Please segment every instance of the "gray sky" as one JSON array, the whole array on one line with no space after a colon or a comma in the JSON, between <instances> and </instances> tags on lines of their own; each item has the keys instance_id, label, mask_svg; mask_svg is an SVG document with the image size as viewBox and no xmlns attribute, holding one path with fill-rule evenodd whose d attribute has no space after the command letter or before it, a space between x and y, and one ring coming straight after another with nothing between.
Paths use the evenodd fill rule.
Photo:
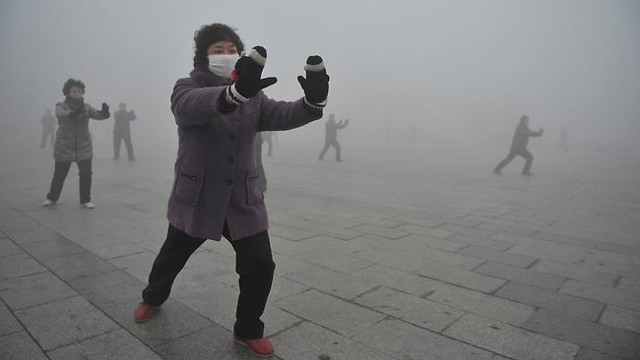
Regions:
<instances>
[{"instance_id":1,"label":"gray sky","mask_svg":"<svg viewBox=\"0 0 640 360\"><path fill-rule=\"evenodd\" d=\"M87 86L86 101L96 107L106 100L114 111L122 100L137 111L140 120L133 131L160 142L175 139L175 127L169 110L169 96L175 79L186 76L192 67L193 31L202 25L220 21L236 27L247 46L262 45L269 51L265 76L278 76L279 82L266 91L270 97L291 101L303 95L296 80L308 55L319 54L324 57L331 79L328 111L351 120L351 131L340 135L355 142L377 141L388 131L395 135L413 126L423 139L501 138L510 136L520 114L529 114L532 128L543 127L552 135L566 125L572 140L614 145L637 141L640 124L640 0L476 0L402 1L372 0L310 2L294 0L272 1L188 1L0 0L0 140L6 139L17 129L39 134L38 121L45 109L62 100L61 86L68 77L82 79ZM320 123L293 132L299 139L322 138ZM109 125L92 123L93 132L108 132Z\"/></svg>"}]
</instances>

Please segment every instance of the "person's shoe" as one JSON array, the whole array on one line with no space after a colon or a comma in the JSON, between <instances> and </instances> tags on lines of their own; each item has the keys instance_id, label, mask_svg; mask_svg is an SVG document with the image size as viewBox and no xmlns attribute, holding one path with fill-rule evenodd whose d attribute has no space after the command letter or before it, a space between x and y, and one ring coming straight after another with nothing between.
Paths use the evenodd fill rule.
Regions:
<instances>
[{"instance_id":1,"label":"person's shoe","mask_svg":"<svg viewBox=\"0 0 640 360\"><path fill-rule=\"evenodd\" d=\"M43 200L42 206L45 207L49 207L57 204L55 203L57 202L47 199L44 202Z\"/></svg>"},{"instance_id":2,"label":"person's shoe","mask_svg":"<svg viewBox=\"0 0 640 360\"><path fill-rule=\"evenodd\" d=\"M95 204L89 201L90 202L83 203L82 202L81 207L89 209L93 209L97 206Z\"/></svg>"},{"instance_id":3,"label":"person's shoe","mask_svg":"<svg viewBox=\"0 0 640 360\"><path fill-rule=\"evenodd\" d=\"M137 305L137 306L134 312L134 316L135 322L140 323L146 322L152 318L156 313L156 308L150 305L143 301Z\"/></svg>"},{"instance_id":4,"label":"person's shoe","mask_svg":"<svg viewBox=\"0 0 640 360\"><path fill-rule=\"evenodd\" d=\"M258 356L267 358L273 356L275 352L274 347L268 339L264 337L257 339L242 339L235 336L235 342L241 345L247 346L249 348L250 352Z\"/></svg>"}]
</instances>

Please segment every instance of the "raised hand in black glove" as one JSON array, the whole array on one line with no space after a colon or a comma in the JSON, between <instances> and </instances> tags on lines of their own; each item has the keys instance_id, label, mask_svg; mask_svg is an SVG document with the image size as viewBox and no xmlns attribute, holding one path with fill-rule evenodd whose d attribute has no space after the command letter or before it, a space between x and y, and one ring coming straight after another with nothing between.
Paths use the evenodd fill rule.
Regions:
<instances>
[{"instance_id":1,"label":"raised hand in black glove","mask_svg":"<svg viewBox=\"0 0 640 360\"><path fill-rule=\"evenodd\" d=\"M100 113L107 118L111 117L110 116L109 107L106 103L103 102L102 105L102 109L101 107Z\"/></svg>"},{"instance_id":2,"label":"raised hand in black glove","mask_svg":"<svg viewBox=\"0 0 640 360\"><path fill-rule=\"evenodd\" d=\"M322 109L327 103L329 83L329 76L326 71L322 58L316 54L308 57L304 70L306 71L306 78L302 76L298 76L298 80L305 94L305 103L313 108Z\"/></svg>"},{"instance_id":3,"label":"raised hand in black glove","mask_svg":"<svg viewBox=\"0 0 640 360\"><path fill-rule=\"evenodd\" d=\"M231 99L235 104L239 105L247 101L261 90L277 82L276 77L261 78L263 69L266 62L267 54L266 50L261 46L256 46L249 51L243 51L240 58L235 65L235 74L236 80L234 84L228 87L227 93Z\"/></svg>"},{"instance_id":4,"label":"raised hand in black glove","mask_svg":"<svg viewBox=\"0 0 640 360\"><path fill-rule=\"evenodd\" d=\"M82 106L74 110L70 111L69 116L71 118L77 118L81 116L85 111L84 106Z\"/></svg>"}]
</instances>

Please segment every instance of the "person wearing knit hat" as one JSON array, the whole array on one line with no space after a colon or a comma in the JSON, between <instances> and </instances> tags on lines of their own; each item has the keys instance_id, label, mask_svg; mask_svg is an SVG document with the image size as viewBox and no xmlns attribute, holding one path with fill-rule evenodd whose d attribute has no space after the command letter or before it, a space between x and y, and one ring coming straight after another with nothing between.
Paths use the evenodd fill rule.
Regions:
<instances>
[{"instance_id":1,"label":"person wearing knit hat","mask_svg":"<svg viewBox=\"0 0 640 360\"><path fill-rule=\"evenodd\" d=\"M68 79L65 83L62 90L65 100L56 104L55 114L58 121L54 150L55 169L49 192L42 205L46 207L56 205L61 193L64 183L72 162L76 162L79 170L80 205L84 208L91 209L95 208L95 204L91 200L92 166L93 151L91 135L89 131L89 119L104 120L110 117L109 107L106 103L102 103L101 111L84 102L85 85L82 81L74 79Z\"/></svg>"},{"instance_id":2,"label":"person wearing knit hat","mask_svg":"<svg viewBox=\"0 0 640 360\"><path fill-rule=\"evenodd\" d=\"M208 239L217 241L224 237L230 242L236 254L236 271L239 276L239 290L233 334L237 343L248 347L251 352L267 358L274 354L273 344L264 336L264 324L261 319L271 288L275 269L268 232L268 219L263 193L260 186L254 148L257 134L264 131L282 131L296 128L321 118L327 101L329 80L322 58L316 55L308 57L304 69L307 75L297 77L305 96L295 101L276 101L266 96L262 90L276 83L276 77L261 77L267 58L267 50L260 45L246 50L236 31L228 25L216 23L203 26L195 33L194 67L187 78L176 80L171 97L171 108L178 130L178 148L174 171L174 180L169 197L167 217L169 224L166 238L154 262L140 302L133 313L136 322L147 322L158 313L159 308L169 297L174 280L191 255ZM214 299L211 306L217 306Z\"/></svg>"}]
</instances>

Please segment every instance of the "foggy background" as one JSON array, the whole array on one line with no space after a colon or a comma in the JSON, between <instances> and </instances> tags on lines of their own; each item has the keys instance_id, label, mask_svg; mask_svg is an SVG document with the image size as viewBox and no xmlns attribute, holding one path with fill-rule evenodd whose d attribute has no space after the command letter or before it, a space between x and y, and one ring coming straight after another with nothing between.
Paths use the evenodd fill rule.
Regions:
<instances>
[{"instance_id":1,"label":"foggy background","mask_svg":"<svg viewBox=\"0 0 640 360\"><path fill-rule=\"evenodd\" d=\"M370 0L309 2L289 0L275 1L74 1L0 0L0 140L3 151L16 151L12 161L19 161L20 148L37 148L41 134L40 117L64 98L60 88L68 78L81 79L86 85L85 101L98 108L103 101L110 104L112 115L122 101L139 116L132 124L132 140L138 160L165 155L172 163L177 143L176 128L170 109L169 98L174 82L192 69L193 32L202 25L220 21L236 28L247 48L260 44L269 51L264 76L276 76L279 82L264 92L273 99L294 100L304 95L296 80L308 55L321 54L331 77L329 100L324 119L297 130L279 134L274 156L298 154L307 161L316 161L324 140L324 123L330 113L350 120L350 126L338 132L345 162L371 154L388 154L369 161L383 167L388 163L428 153L448 166L474 165L487 174L506 154L520 115L528 114L531 129L545 128L544 138L531 139L530 149L536 158L533 170L553 161L562 169L557 150L562 126L568 129L570 156L566 163L581 163L604 172L621 169L636 177L640 167L640 20L640 0L564 0L410 1ZM96 158L112 158L112 120L90 122ZM506 170L519 170L523 159L517 159ZM412 133L417 143L406 144ZM324 162L334 159L331 149Z\"/></svg>"}]
</instances>

